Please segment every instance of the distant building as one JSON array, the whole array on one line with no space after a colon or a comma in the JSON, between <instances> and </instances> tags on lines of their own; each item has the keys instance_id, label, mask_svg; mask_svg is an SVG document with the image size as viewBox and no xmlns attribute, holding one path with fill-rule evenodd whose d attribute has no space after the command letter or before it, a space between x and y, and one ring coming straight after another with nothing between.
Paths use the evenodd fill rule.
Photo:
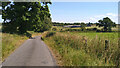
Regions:
<instances>
[{"instance_id":1,"label":"distant building","mask_svg":"<svg viewBox=\"0 0 120 68\"><path fill-rule=\"evenodd\" d=\"M88 23L86 27L91 27L90 23L89 25Z\"/></svg>"}]
</instances>

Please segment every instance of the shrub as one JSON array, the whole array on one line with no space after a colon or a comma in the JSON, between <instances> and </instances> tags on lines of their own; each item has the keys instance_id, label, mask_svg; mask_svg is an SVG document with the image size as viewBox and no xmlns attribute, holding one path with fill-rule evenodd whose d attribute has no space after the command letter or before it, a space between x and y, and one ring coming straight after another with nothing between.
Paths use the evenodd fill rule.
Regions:
<instances>
[{"instance_id":1,"label":"shrub","mask_svg":"<svg viewBox=\"0 0 120 68\"><path fill-rule=\"evenodd\" d=\"M54 35L55 34L57 33L55 32L48 32L46 35L46 37L49 37Z\"/></svg>"},{"instance_id":2,"label":"shrub","mask_svg":"<svg viewBox=\"0 0 120 68\"><path fill-rule=\"evenodd\" d=\"M52 28L53 31L57 31L57 28L53 27L55 28Z\"/></svg>"},{"instance_id":3,"label":"shrub","mask_svg":"<svg viewBox=\"0 0 120 68\"><path fill-rule=\"evenodd\" d=\"M85 30L89 31L96 31L98 29L96 28L90 28Z\"/></svg>"},{"instance_id":4,"label":"shrub","mask_svg":"<svg viewBox=\"0 0 120 68\"><path fill-rule=\"evenodd\" d=\"M96 32L101 32L101 30L97 30Z\"/></svg>"},{"instance_id":5,"label":"shrub","mask_svg":"<svg viewBox=\"0 0 120 68\"><path fill-rule=\"evenodd\" d=\"M97 30L97 28L93 28L93 30Z\"/></svg>"},{"instance_id":6,"label":"shrub","mask_svg":"<svg viewBox=\"0 0 120 68\"><path fill-rule=\"evenodd\" d=\"M44 41L44 37L40 37L42 38L40 39Z\"/></svg>"}]
</instances>

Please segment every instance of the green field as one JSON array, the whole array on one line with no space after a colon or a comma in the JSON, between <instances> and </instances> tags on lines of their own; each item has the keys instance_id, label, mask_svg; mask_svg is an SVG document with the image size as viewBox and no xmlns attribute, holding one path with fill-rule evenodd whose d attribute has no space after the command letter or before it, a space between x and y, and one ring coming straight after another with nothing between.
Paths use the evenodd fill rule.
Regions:
<instances>
[{"instance_id":1,"label":"green field","mask_svg":"<svg viewBox=\"0 0 120 68\"><path fill-rule=\"evenodd\" d=\"M44 39L46 43L52 50L56 57L58 64L64 66L115 66L118 61L116 59L118 55L118 34L117 32L105 33L88 32L87 33L81 32L56 32L56 35L55 33L54 35L55 32L51 33L53 32L49 32L46 34L51 36L49 37L43 37L46 39ZM106 43L105 44L105 39L108 42Z\"/></svg>"},{"instance_id":2,"label":"green field","mask_svg":"<svg viewBox=\"0 0 120 68\"><path fill-rule=\"evenodd\" d=\"M103 27L99 27L95 25L91 25L93 26L87 27L86 26L84 31L82 31L80 27L74 28L67 27L69 28L65 27L59 26L53 26L51 29L51 31L57 31L64 32L68 31L73 32L97 32L98 30L101 31L102 31ZM119 29L118 25L115 27L110 28L112 29L112 32L118 32L118 27ZM94 29L95 29L97 30L93 30Z\"/></svg>"}]
</instances>

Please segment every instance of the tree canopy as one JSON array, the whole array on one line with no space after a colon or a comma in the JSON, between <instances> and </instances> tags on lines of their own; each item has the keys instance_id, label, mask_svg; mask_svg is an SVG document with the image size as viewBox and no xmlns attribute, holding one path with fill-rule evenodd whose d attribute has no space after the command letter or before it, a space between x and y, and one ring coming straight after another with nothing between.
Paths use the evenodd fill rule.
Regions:
<instances>
[{"instance_id":1,"label":"tree canopy","mask_svg":"<svg viewBox=\"0 0 120 68\"><path fill-rule=\"evenodd\" d=\"M100 22L96 24L97 26L102 27L103 27L103 30L106 31L112 31L111 27L112 29L112 27L116 27L115 21L114 23L110 18L106 17L107 18L103 18L103 20L99 20L98 22Z\"/></svg>"},{"instance_id":2,"label":"tree canopy","mask_svg":"<svg viewBox=\"0 0 120 68\"><path fill-rule=\"evenodd\" d=\"M16 33L24 34L25 33L29 30L31 30L37 32L42 32L48 30L51 26L52 22L51 21L51 15L49 9L48 4L51 4L51 2L42 2L43 5L42 6L40 2L12 2L14 3L8 2L2 2L2 18L4 19L3 26L3 32Z\"/></svg>"}]
</instances>

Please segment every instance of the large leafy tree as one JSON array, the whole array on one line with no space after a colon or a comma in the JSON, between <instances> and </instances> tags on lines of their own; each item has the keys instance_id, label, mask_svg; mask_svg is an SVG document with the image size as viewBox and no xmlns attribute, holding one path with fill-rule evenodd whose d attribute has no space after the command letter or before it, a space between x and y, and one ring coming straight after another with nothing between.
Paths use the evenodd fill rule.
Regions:
<instances>
[{"instance_id":1,"label":"large leafy tree","mask_svg":"<svg viewBox=\"0 0 120 68\"><path fill-rule=\"evenodd\" d=\"M31 8L30 15L31 13L30 19L30 23L31 21L33 26L31 26L34 31L37 32L42 32L49 29L51 27L52 21L51 23L51 19L50 15L51 17L49 9L47 4L46 4L42 6L41 7L41 3L40 3L36 2L38 3L33 3L32 10ZM36 7L37 5L37 9ZM43 4L44 4L44 3L43 2ZM34 12L34 13L33 14L33 12Z\"/></svg>"},{"instance_id":2,"label":"large leafy tree","mask_svg":"<svg viewBox=\"0 0 120 68\"><path fill-rule=\"evenodd\" d=\"M42 7L40 2L12 2L14 3L8 2L2 2L2 18L4 19L3 28L3 32L18 33L23 34L27 32L27 30L32 30L37 32L41 32L47 30L51 27L51 19L48 5L49 1L48 3L46 2L42 3L44 4Z\"/></svg>"},{"instance_id":3,"label":"large leafy tree","mask_svg":"<svg viewBox=\"0 0 120 68\"><path fill-rule=\"evenodd\" d=\"M98 22L100 22L96 24L97 26L102 27L103 27L103 30L106 31L112 31L111 27L112 29L112 27L116 27L115 21L114 23L110 18L106 17L107 18L103 18L103 20L99 20Z\"/></svg>"},{"instance_id":4,"label":"large leafy tree","mask_svg":"<svg viewBox=\"0 0 120 68\"><path fill-rule=\"evenodd\" d=\"M27 2L22 2L24 3L18 2L12 3L14 4L4 2L3 4L2 2L2 7L3 9L2 10L3 14L2 12L2 17L4 20L3 27L3 31L6 32L6 31L11 33L18 32L21 34L25 33L27 31L28 27L27 28L29 18L28 20L27 16L28 17L27 13L28 14L29 7L29 3Z\"/></svg>"}]
</instances>

